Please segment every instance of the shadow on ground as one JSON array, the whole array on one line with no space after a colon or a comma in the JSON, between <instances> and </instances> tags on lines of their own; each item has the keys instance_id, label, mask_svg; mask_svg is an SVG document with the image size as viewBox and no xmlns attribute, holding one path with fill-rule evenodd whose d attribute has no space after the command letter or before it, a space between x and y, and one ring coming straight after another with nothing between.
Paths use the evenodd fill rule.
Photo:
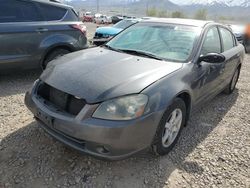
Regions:
<instances>
[{"instance_id":1,"label":"shadow on ground","mask_svg":"<svg viewBox=\"0 0 250 188\"><path fill-rule=\"evenodd\" d=\"M229 96L222 94L218 96L213 100L197 110L193 112L188 125L183 131L177 146L167 156L161 157L156 157L148 152L142 153L128 159L122 161L112 162L101 161L88 156L86 156L66 147L62 144L56 141L46 134L37 125L35 121L11 134L1 140L0 149L0 187L8 185L16 187L31 187L36 184L36 187L51 186L74 186L79 187L91 185L89 187L104 187L105 184L109 187L140 187L144 185L148 187L162 187L169 177L176 169L180 169L184 170L188 173L202 173L204 169L194 161L185 162L185 159L218 125L223 118L235 103L238 97L238 89L233 94Z\"/></svg>"},{"instance_id":2,"label":"shadow on ground","mask_svg":"<svg viewBox=\"0 0 250 188\"><path fill-rule=\"evenodd\" d=\"M20 72L13 72L2 74L1 72L0 77L0 97L2 97L24 93L30 88L35 80L38 79L41 73L41 71L39 70L24 70Z\"/></svg>"}]
</instances>

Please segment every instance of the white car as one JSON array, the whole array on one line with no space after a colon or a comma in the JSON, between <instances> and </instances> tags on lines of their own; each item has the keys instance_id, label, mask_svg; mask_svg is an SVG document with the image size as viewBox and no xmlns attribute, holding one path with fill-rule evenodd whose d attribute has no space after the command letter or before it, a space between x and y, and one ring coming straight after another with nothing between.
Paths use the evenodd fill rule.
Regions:
<instances>
[{"instance_id":1,"label":"white car","mask_svg":"<svg viewBox=\"0 0 250 188\"><path fill-rule=\"evenodd\" d=\"M100 15L99 17L95 17L94 22L98 24L108 24L112 23L112 21L111 17L104 15Z\"/></svg>"}]
</instances>

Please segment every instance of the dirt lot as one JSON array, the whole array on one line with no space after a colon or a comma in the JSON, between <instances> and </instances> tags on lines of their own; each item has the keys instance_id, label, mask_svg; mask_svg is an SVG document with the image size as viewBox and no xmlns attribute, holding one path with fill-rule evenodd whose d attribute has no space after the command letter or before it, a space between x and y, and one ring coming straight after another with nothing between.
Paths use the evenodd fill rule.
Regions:
<instances>
[{"instance_id":1,"label":"dirt lot","mask_svg":"<svg viewBox=\"0 0 250 188\"><path fill-rule=\"evenodd\" d=\"M250 54L246 57L237 89L233 94L229 96L222 94L218 96L212 101L193 113L188 125L183 131L180 139L177 145L169 155L162 157L156 157L147 152L143 153L122 161L112 162L107 162L95 159L68 148L56 141L46 134L38 125L23 103L25 91L29 89L32 85L33 81L39 77L40 72L34 71L13 74L0 77L0 187L37 187L35 188L44 187L168 187L172 188L179 187L239 187L250 188L250 83ZM92 29L96 29L94 25Z\"/></svg>"}]
</instances>

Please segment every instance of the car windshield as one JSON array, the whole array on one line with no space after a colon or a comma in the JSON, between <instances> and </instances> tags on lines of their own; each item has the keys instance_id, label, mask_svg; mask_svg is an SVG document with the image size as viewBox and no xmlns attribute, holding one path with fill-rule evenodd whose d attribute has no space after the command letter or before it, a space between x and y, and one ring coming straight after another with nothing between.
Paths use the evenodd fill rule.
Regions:
<instances>
[{"instance_id":1,"label":"car windshield","mask_svg":"<svg viewBox=\"0 0 250 188\"><path fill-rule=\"evenodd\" d=\"M134 24L138 21L134 20L123 20L119 22L112 27L123 29L124 29L132 25L133 24Z\"/></svg>"},{"instance_id":2,"label":"car windshield","mask_svg":"<svg viewBox=\"0 0 250 188\"><path fill-rule=\"evenodd\" d=\"M187 60L191 54L195 43L201 31L201 27L188 26L182 25L166 24L158 23L160 24L150 23L139 23L122 32L115 37L109 42L106 45L111 48L127 53L138 52L137 55L142 54L142 53L151 55L160 59L179 62L183 62Z\"/></svg>"}]
</instances>

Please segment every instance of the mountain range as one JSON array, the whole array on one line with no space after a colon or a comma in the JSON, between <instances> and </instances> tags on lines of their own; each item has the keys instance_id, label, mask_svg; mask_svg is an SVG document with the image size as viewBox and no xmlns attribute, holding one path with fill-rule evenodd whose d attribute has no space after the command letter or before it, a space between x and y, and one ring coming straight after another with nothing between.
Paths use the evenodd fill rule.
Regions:
<instances>
[{"instance_id":1,"label":"mountain range","mask_svg":"<svg viewBox=\"0 0 250 188\"><path fill-rule=\"evenodd\" d=\"M194 15L197 10L202 9L207 9L209 17L213 18L216 17L229 17L235 19L241 20L250 21L250 0L104 0L99 0L99 4L101 11L109 11L112 9L113 12L122 12L120 11L126 12L130 14L141 15L145 15L145 10L151 8L155 8L159 10L165 10L169 12L177 11L181 11L188 15ZM67 3L70 4L79 9L85 9L96 10L98 0L63 0Z\"/></svg>"},{"instance_id":2,"label":"mountain range","mask_svg":"<svg viewBox=\"0 0 250 188\"><path fill-rule=\"evenodd\" d=\"M236 7L234 6L241 7L250 7L250 0L184 0L186 1L180 0L170 0L174 3L181 5L203 5L208 6L219 5L231 7Z\"/></svg>"},{"instance_id":3,"label":"mountain range","mask_svg":"<svg viewBox=\"0 0 250 188\"><path fill-rule=\"evenodd\" d=\"M203 5L208 6L219 5L227 7L235 7L233 6L242 7L250 7L250 0L188 0L182 1L184 0L170 0L172 3L180 6L185 5ZM109 4L129 4L143 1L145 0L107 0L103 1L99 1L101 5L102 3L104 4L108 3ZM90 2L96 3L96 0L64 0L64 1L72 3L77 2L86 2L86 3ZM165 0L161 0L163 1Z\"/></svg>"}]
</instances>

